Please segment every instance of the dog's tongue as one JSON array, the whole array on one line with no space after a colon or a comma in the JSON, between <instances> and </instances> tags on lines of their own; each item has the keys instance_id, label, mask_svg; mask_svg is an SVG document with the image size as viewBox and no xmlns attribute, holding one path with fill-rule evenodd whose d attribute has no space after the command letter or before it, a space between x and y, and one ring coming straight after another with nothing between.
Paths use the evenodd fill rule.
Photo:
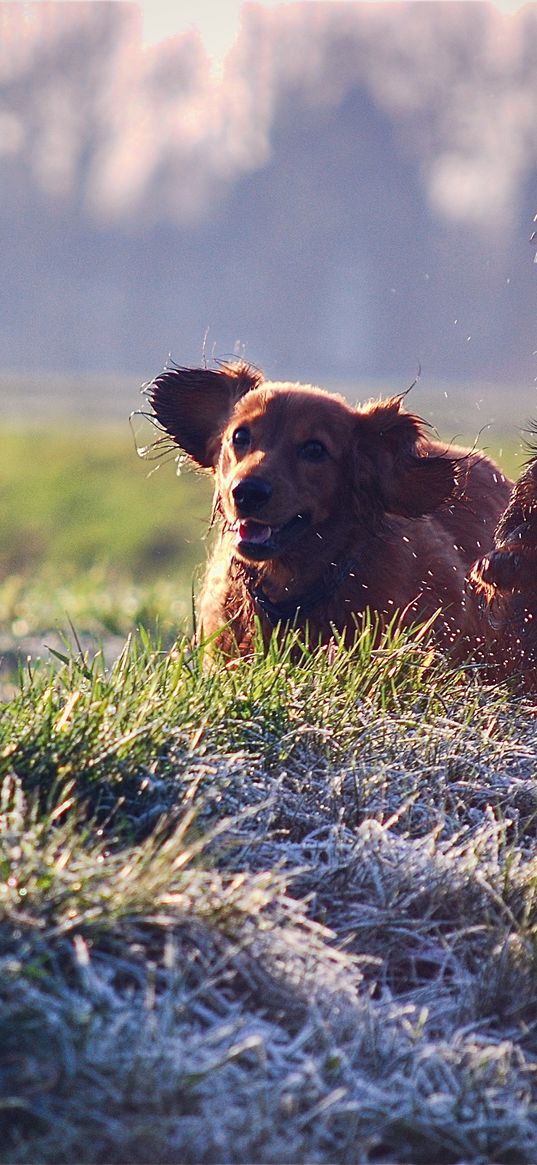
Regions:
<instances>
[{"instance_id":1,"label":"dog's tongue","mask_svg":"<svg viewBox=\"0 0 537 1165\"><path fill-rule=\"evenodd\" d=\"M239 523L238 531L240 540L252 543L265 543L270 537L272 533L272 528L261 524L257 522L247 520Z\"/></svg>"}]
</instances>

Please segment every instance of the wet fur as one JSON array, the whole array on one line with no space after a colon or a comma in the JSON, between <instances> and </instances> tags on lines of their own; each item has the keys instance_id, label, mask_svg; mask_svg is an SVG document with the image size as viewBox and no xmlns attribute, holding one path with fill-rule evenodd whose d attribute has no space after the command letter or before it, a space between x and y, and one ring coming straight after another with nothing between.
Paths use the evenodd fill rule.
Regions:
<instances>
[{"instance_id":1,"label":"wet fur","mask_svg":"<svg viewBox=\"0 0 537 1165\"><path fill-rule=\"evenodd\" d=\"M491 538L510 491L499 469L484 455L464 449L446 448L428 436L424 422L403 407L401 396L352 407L343 398L314 387L265 381L261 373L242 362L215 370L172 368L156 378L145 390L160 428L200 467L214 475L215 513L221 521L220 538L208 566L199 606L199 633L204 640L218 633L219 646L229 655L250 653L257 614L267 643L278 620L308 630L309 642L329 643L335 630L351 640L367 607L378 614L380 623L387 623L399 609L406 624L431 617L440 607L435 629L438 640L461 655L479 637L479 605L465 593L465 574ZM280 546L275 556L256 560L267 548L248 545L246 552L237 545L237 484L253 478L272 494L250 521L265 524ZM249 432L248 448L235 448L237 429ZM320 442L325 452L318 461L309 459L315 453Z\"/></svg>"},{"instance_id":2,"label":"wet fur","mask_svg":"<svg viewBox=\"0 0 537 1165\"><path fill-rule=\"evenodd\" d=\"M509 503L497 526L491 550L474 565L469 576L469 589L480 605L488 678L494 680L512 677L519 686L528 691L537 691L537 456L533 456L515 484Z\"/></svg>"}]
</instances>

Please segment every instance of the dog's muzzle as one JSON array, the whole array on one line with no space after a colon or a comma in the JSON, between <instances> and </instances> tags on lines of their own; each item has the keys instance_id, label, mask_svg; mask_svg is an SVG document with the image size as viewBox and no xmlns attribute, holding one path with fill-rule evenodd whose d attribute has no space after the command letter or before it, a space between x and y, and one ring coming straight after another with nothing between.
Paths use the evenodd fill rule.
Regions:
<instances>
[{"instance_id":1,"label":"dog's muzzle","mask_svg":"<svg viewBox=\"0 0 537 1165\"><path fill-rule=\"evenodd\" d=\"M273 490L270 483L259 477L251 476L238 480L231 491L236 510L240 518L246 518L258 513L261 508L271 499Z\"/></svg>"}]
</instances>

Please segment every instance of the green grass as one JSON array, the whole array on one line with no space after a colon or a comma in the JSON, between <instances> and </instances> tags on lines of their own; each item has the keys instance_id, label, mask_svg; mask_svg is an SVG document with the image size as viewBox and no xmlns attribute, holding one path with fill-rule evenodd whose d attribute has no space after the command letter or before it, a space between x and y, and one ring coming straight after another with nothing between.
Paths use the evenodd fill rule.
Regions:
<instances>
[{"instance_id":1,"label":"green grass","mask_svg":"<svg viewBox=\"0 0 537 1165\"><path fill-rule=\"evenodd\" d=\"M47 643L58 650L62 634L73 624L84 641L96 646L114 636L113 650L120 650L119 638L125 638L134 627L156 629L169 643L177 632L189 629L192 623L192 588L206 558L211 485L203 476L186 471L177 476L174 460L162 464L137 457L133 437L126 423L123 429L93 425L66 430L43 427L30 431L18 427L5 428L0 438L0 489L3 501L3 520L0 526L0 650L6 670L17 656L47 654Z\"/></svg>"},{"instance_id":2,"label":"green grass","mask_svg":"<svg viewBox=\"0 0 537 1165\"><path fill-rule=\"evenodd\" d=\"M43 427L30 431L23 428L4 428L0 440L0 485L3 501L3 518L0 534L0 573L27 576L51 566L58 575L75 567L78 573L104 563L136 578L189 578L204 551L199 547L207 531L211 492L208 481L187 471L176 477L174 461L164 464L136 457L134 438L126 424L120 429L103 426L73 427L67 430Z\"/></svg>"},{"instance_id":3,"label":"green grass","mask_svg":"<svg viewBox=\"0 0 537 1165\"><path fill-rule=\"evenodd\" d=\"M205 482L165 465L150 478L125 434L91 427L84 431L3 432L0 477L9 520L0 536L0 617L4 665L0 722L0 1163L30 1165L210 1162L311 1163L529 1163L537 1161L537 854L537 739L535 711L527 700L478 684L472 668L451 671L423 637L392 628L379 646L367 626L353 648L295 654L289 644L235 665L210 667L181 631L190 621L190 587L211 500Z\"/></svg>"},{"instance_id":4,"label":"green grass","mask_svg":"<svg viewBox=\"0 0 537 1165\"><path fill-rule=\"evenodd\" d=\"M535 992L537 988L537 867L534 855L537 741L526 703L476 685L471 673L451 673L422 640L396 631L377 649L367 628L352 651L305 653L297 664L287 649L208 671L185 639L167 653L145 636L129 640L114 665L74 649L63 664L30 666L23 670L0 719L0 1082L0 1162L360 1161L533 1161L537 1155Z\"/></svg>"}]
</instances>

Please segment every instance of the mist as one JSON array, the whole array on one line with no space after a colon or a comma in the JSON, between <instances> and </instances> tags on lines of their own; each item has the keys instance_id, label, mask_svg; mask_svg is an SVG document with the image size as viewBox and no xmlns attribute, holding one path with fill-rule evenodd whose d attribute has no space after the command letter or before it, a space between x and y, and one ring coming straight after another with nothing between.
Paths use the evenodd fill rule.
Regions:
<instances>
[{"instance_id":1,"label":"mist","mask_svg":"<svg viewBox=\"0 0 537 1165\"><path fill-rule=\"evenodd\" d=\"M432 378L532 385L535 377L535 269L531 244L537 164L537 9L533 3L508 16L487 3L291 3L269 8L250 3L241 9L237 39L221 59L214 57L195 28L157 44L144 44L141 9L120 3L0 4L0 174L4 272L0 334L0 367L13 369L124 372L151 376L171 352L181 363L239 350L273 376L391 379L404 388L419 367Z\"/></svg>"}]
</instances>

